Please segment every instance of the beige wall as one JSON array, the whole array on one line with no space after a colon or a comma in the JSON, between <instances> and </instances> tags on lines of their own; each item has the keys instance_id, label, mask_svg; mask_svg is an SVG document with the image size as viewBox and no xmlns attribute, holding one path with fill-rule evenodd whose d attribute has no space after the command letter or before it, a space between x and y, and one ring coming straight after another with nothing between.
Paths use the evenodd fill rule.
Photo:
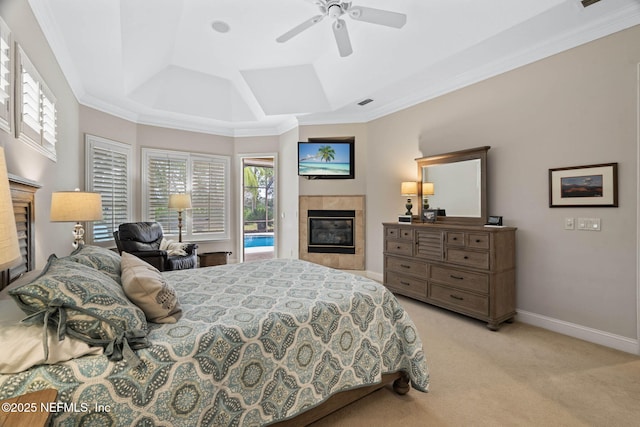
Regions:
<instances>
[{"instance_id":1,"label":"beige wall","mask_svg":"<svg viewBox=\"0 0 640 427\"><path fill-rule=\"evenodd\" d=\"M43 187L37 194L37 264L42 266L51 252L63 255L71 248L70 224L55 224L48 221L51 191L84 186L84 132L139 146L173 147L180 140L180 148L222 154L253 152L264 142L268 152L278 149L280 182L281 243L287 242L280 256L297 255L297 206L298 194L366 194L367 269L373 276L382 277L382 222L394 220L403 210L404 200L399 194L399 182L417 178L416 157L489 144L489 213L504 216L506 224L518 227L518 310L522 319L547 326L560 325L573 330L575 336L585 333L637 345L637 306L638 104L637 69L640 58L640 30L638 26L366 124L305 126L275 138L237 139L137 125L85 107L79 107L25 0L1 0L0 13L58 99L59 121L58 163L52 162L2 131L0 142L5 148L9 172L43 183ZM619 162L620 208L548 208L548 168L608 162ZM356 136L356 179L347 181L309 181L296 177L297 140L326 136ZM602 232L564 231L564 217L602 217ZM212 244L213 249L225 250L234 241Z\"/></svg>"},{"instance_id":2,"label":"beige wall","mask_svg":"<svg viewBox=\"0 0 640 427\"><path fill-rule=\"evenodd\" d=\"M39 268L43 266L49 254L56 253L62 256L68 254L71 250L73 223L53 223L49 222L51 192L61 190L72 190L77 187L83 188L81 172L84 160L78 149L79 119L79 106L26 1L2 0L0 4L0 14L11 30L13 38L23 49L57 99L58 120L57 131L57 162L54 162L4 131L0 131L0 143L5 149L8 172L41 183L42 187L36 194L36 261Z\"/></svg>"},{"instance_id":3,"label":"beige wall","mask_svg":"<svg viewBox=\"0 0 640 427\"><path fill-rule=\"evenodd\" d=\"M376 169L367 175L369 210L367 269L382 272L382 222L392 220L401 208L399 199L395 207L387 201L398 199L398 184L405 177L413 177L416 172L412 158L489 144L489 214L504 216L506 225L517 226L517 308L522 315L543 322L546 317L624 337L637 339L637 297L636 293L638 173L637 65L640 61L640 25L630 29L557 55L369 123L368 162ZM548 168L605 163L619 162L619 208L548 208ZM602 232L564 231L564 217L598 217L602 219Z\"/></svg>"}]
</instances>

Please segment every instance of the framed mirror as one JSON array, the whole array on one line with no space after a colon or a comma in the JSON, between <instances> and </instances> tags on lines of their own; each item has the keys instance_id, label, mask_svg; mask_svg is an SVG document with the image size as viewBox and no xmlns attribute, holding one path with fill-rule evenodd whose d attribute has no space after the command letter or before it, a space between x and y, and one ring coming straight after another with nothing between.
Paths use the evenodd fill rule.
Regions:
<instances>
[{"instance_id":1,"label":"framed mirror","mask_svg":"<svg viewBox=\"0 0 640 427\"><path fill-rule=\"evenodd\" d=\"M418 166L419 191L420 209L420 218L424 221L427 214L431 216L434 209L437 214L437 221L442 222L475 225L482 225L486 223L487 219L487 153L490 147L484 146L476 148L415 159Z\"/></svg>"}]
</instances>

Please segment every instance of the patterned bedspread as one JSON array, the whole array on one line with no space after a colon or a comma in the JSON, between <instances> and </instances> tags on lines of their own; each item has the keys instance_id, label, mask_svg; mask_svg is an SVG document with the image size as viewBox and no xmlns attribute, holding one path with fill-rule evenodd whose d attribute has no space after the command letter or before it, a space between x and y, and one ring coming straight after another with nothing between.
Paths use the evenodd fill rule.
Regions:
<instances>
[{"instance_id":1,"label":"patterned bedspread","mask_svg":"<svg viewBox=\"0 0 640 427\"><path fill-rule=\"evenodd\" d=\"M257 426L292 417L320 403L336 392L380 382L382 373L407 372L415 389L427 392L429 377L421 341L411 320L392 294L381 285L369 279L299 260L271 260L164 273L178 292L184 315L176 324L152 325L149 335L152 346L137 352L143 363L132 369L123 362L109 362L105 356L87 356L57 365L37 367L16 375L0 375L0 400L43 388L54 387L59 391L58 402L77 402L54 415L53 424L63 426L87 425L144 426Z\"/></svg>"}]
</instances>

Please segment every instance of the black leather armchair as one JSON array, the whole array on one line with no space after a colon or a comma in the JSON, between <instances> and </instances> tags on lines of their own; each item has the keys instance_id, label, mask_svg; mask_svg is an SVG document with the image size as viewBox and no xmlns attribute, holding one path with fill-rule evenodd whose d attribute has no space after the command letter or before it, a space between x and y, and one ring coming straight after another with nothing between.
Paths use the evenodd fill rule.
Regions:
<instances>
[{"instance_id":1,"label":"black leather armchair","mask_svg":"<svg viewBox=\"0 0 640 427\"><path fill-rule=\"evenodd\" d=\"M191 243L185 244L184 249L187 255L169 255L167 251L160 249L161 243L163 239L163 231L161 225L156 222L138 222L134 223L126 223L119 225L119 229L113 233L116 245L119 253L126 252L138 257L152 265L161 271L179 270L183 269L196 268L197 264L197 245Z\"/></svg>"}]
</instances>

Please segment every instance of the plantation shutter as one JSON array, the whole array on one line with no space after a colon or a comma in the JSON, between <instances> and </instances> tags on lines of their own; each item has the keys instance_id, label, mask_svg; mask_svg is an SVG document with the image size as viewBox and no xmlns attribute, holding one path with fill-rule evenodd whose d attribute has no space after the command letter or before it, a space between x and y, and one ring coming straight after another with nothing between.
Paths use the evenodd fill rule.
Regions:
<instances>
[{"instance_id":1,"label":"plantation shutter","mask_svg":"<svg viewBox=\"0 0 640 427\"><path fill-rule=\"evenodd\" d=\"M16 124L19 138L43 154L55 161L56 157L56 100L22 49L18 48L18 75L16 86L17 101Z\"/></svg>"},{"instance_id":2,"label":"plantation shutter","mask_svg":"<svg viewBox=\"0 0 640 427\"><path fill-rule=\"evenodd\" d=\"M226 215L227 210L226 205L227 201L226 188L228 169L228 163L225 158L194 158L192 164L192 186L191 190L192 206L192 234L225 233L227 220Z\"/></svg>"},{"instance_id":3,"label":"plantation shutter","mask_svg":"<svg viewBox=\"0 0 640 427\"><path fill-rule=\"evenodd\" d=\"M131 146L93 136L87 134L86 138L87 166L87 190L101 193L103 214L103 220L92 222L90 241L97 243L113 242L113 233L121 223L130 222L132 216L131 212L132 198L130 182L131 164Z\"/></svg>"},{"instance_id":4,"label":"plantation shutter","mask_svg":"<svg viewBox=\"0 0 640 427\"><path fill-rule=\"evenodd\" d=\"M4 23L0 18L0 128L10 132L10 119L11 97L11 72L12 68L11 59L11 49L10 32Z\"/></svg>"},{"instance_id":5,"label":"plantation shutter","mask_svg":"<svg viewBox=\"0 0 640 427\"><path fill-rule=\"evenodd\" d=\"M30 139L36 142L40 141L41 126L40 121L40 89L38 81L34 78L33 73L29 66L23 64L21 68L22 80L22 110L21 119L22 121L21 132Z\"/></svg>"},{"instance_id":6,"label":"plantation shutter","mask_svg":"<svg viewBox=\"0 0 640 427\"><path fill-rule=\"evenodd\" d=\"M56 111L54 98L45 87L41 87L41 109L42 131L42 144L45 149L49 151L55 152L56 141Z\"/></svg>"},{"instance_id":7,"label":"plantation shutter","mask_svg":"<svg viewBox=\"0 0 640 427\"><path fill-rule=\"evenodd\" d=\"M178 218L177 211L168 209L169 194L187 192L187 164L188 156L164 151L143 149L145 161L145 166L146 177L142 179L146 188L144 192L144 205L143 214L146 220L159 222L163 229L164 234L178 234Z\"/></svg>"}]
</instances>

